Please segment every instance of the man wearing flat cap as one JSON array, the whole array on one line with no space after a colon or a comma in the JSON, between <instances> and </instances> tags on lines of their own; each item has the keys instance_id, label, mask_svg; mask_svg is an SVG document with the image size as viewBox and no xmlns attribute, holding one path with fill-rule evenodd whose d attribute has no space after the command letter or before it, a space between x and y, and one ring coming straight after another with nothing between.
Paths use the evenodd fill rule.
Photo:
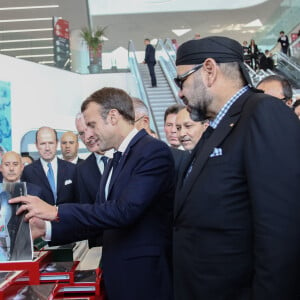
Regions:
<instances>
[{"instance_id":1,"label":"man wearing flat cap","mask_svg":"<svg viewBox=\"0 0 300 300\"><path fill-rule=\"evenodd\" d=\"M174 217L174 283L176 300L273 300L296 299L300 268L300 167L297 163L300 151L300 122L290 109L277 99L253 88L248 74L243 64L243 48L237 41L224 37L208 37L197 40L191 40L181 45L177 52L177 77L175 81L180 88L179 95L187 106L192 118L197 121L209 119L210 125L193 151L189 162L182 172L176 193ZM288 127L290 134L285 134Z\"/></svg>"}]
</instances>

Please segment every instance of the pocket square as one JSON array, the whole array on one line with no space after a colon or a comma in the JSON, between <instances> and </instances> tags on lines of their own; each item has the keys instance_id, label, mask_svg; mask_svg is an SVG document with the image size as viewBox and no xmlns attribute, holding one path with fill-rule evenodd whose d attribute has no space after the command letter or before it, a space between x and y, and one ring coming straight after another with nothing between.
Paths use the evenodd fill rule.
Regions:
<instances>
[{"instance_id":1,"label":"pocket square","mask_svg":"<svg viewBox=\"0 0 300 300\"><path fill-rule=\"evenodd\" d=\"M71 179L67 179L66 181L65 179L64 185L67 185L72 184L72 180Z\"/></svg>"},{"instance_id":2,"label":"pocket square","mask_svg":"<svg viewBox=\"0 0 300 300\"><path fill-rule=\"evenodd\" d=\"M210 157L222 156L223 152L222 154L222 148L214 148L213 152L210 154Z\"/></svg>"}]
</instances>

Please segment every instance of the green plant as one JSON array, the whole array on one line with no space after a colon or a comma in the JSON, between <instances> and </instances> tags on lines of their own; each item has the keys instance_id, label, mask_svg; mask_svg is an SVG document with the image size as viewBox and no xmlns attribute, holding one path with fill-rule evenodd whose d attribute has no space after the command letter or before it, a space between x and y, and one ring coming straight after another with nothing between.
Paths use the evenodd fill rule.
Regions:
<instances>
[{"instance_id":1,"label":"green plant","mask_svg":"<svg viewBox=\"0 0 300 300\"><path fill-rule=\"evenodd\" d=\"M103 39L104 33L107 27L98 27L97 26L96 31L91 31L91 30L87 28L83 28L81 31L81 36L86 42L89 48L92 53L93 59L96 60L100 45L102 45L104 41Z\"/></svg>"}]
</instances>

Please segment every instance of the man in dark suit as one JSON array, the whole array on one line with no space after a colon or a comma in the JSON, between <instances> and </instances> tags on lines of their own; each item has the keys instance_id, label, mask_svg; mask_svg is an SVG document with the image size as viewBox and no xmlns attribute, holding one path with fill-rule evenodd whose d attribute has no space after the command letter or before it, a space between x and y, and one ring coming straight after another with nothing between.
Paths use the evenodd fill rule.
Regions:
<instances>
[{"instance_id":1,"label":"man in dark suit","mask_svg":"<svg viewBox=\"0 0 300 300\"><path fill-rule=\"evenodd\" d=\"M22 181L33 183L41 187L43 195L42 199L52 205L56 205L69 202L76 202L75 197L73 184L75 171L75 165L69 162L57 158L56 153L58 141L56 132L54 129L47 127L41 127L36 134L36 146L40 155L40 158L32 163L25 167L22 176Z\"/></svg>"},{"instance_id":2,"label":"man in dark suit","mask_svg":"<svg viewBox=\"0 0 300 300\"><path fill-rule=\"evenodd\" d=\"M14 183L19 182L23 171L24 167L21 156L17 153L13 151L9 151L9 152L4 153L0 166L0 171L2 172L3 176L4 177L0 179L0 182L9 183ZM27 194L28 194L40 197L42 196L42 190L39 186L32 184L28 182L29 183L26 183L27 190Z\"/></svg>"},{"instance_id":3,"label":"man in dark suit","mask_svg":"<svg viewBox=\"0 0 300 300\"><path fill-rule=\"evenodd\" d=\"M146 45L145 53L145 57L143 63L146 64L147 64L149 71L150 74L152 87L157 87L157 82L154 68L156 63L155 54L155 49L151 44L149 39L145 39L144 42L145 47Z\"/></svg>"},{"instance_id":4,"label":"man in dark suit","mask_svg":"<svg viewBox=\"0 0 300 300\"><path fill-rule=\"evenodd\" d=\"M61 136L60 143L61 151L63 160L69 161L70 162L74 164L78 164L84 160L79 157L78 154L79 143L78 142L78 137L75 133L71 131L67 131Z\"/></svg>"},{"instance_id":5,"label":"man in dark suit","mask_svg":"<svg viewBox=\"0 0 300 300\"><path fill-rule=\"evenodd\" d=\"M281 102L250 87L251 81L243 64L243 53L241 45L237 41L224 37L210 37L195 41L188 41L179 47L176 61L178 77L174 80L180 88L179 95L184 101L192 116L199 120L210 119L210 124L192 153L191 159L178 185L175 200L173 239L175 300L193 299L234 300L296 299L296 290L298 285L300 268L300 200L300 167L296 162L300 152L300 124L289 108Z\"/></svg>"},{"instance_id":6,"label":"man in dark suit","mask_svg":"<svg viewBox=\"0 0 300 300\"><path fill-rule=\"evenodd\" d=\"M105 166L107 162L107 156L106 159L102 159L105 153L100 151L99 145L99 141L94 135L87 133L87 127L85 123L83 115L80 113L77 114L75 124L80 138L90 152L92 152L85 161L76 166L75 177L75 184L76 194L81 203L88 203L92 204L95 203L98 190L100 186L100 182Z\"/></svg>"},{"instance_id":7,"label":"man in dark suit","mask_svg":"<svg viewBox=\"0 0 300 300\"><path fill-rule=\"evenodd\" d=\"M86 204L67 204L59 206L58 210L31 196L15 198L12 203L20 201L24 202L19 211L28 210L26 218L31 218L34 236L45 234L45 226L39 218L51 220L52 232L51 240L56 243L69 242L97 235L103 231L103 253L102 257L104 280L109 300L146 300L158 299L165 300L172 299L171 258L171 224L174 190L174 162L168 146L164 143L148 135L144 130L138 131L134 127L134 112L131 98L124 91L113 88L104 88L92 94L83 104L81 108L89 130L99 138L101 150L105 151L112 148L116 150L113 158L104 172L100 187L100 197L94 205ZM48 238L48 231L44 237Z\"/></svg>"}]
</instances>

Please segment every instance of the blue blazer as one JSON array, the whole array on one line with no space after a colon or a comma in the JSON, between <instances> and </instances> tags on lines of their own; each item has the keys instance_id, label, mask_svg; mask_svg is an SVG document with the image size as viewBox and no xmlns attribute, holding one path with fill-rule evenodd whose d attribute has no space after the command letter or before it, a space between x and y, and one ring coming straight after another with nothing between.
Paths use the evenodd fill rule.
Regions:
<instances>
[{"instance_id":1,"label":"blue blazer","mask_svg":"<svg viewBox=\"0 0 300 300\"><path fill-rule=\"evenodd\" d=\"M70 202L76 202L74 187L75 165L69 162L62 160L58 158L57 186L57 200L56 204L60 204ZM29 182L39 186L42 190L42 199L51 205L55 205L53 194L46 175L43 169L40 159L38 159L24 168L22 176L22 181Z\"/></svg>"},{"instance_id":2,"label":"blue blazer","mask_svg":"<svg viewBox=\"0 0 300 300\"><path fill-rule=\"evenodd\" d=\"M200 139L199 146L192 160L193 168L187 179L179 181L175 199L173 240L174 276L175 298L179 300L194 299L246 299L265 300L296 299L296 289L299 285L300 257L300 179L299 159L300 147L300 122L292 111L278 99L249 90L236 100L212 134L207 140Z\"/></svg>"},{"instance_id":3,"label":"blue blazer","mask_svg":"<svg viewBox=\"0 0 300 300\"><path fill-rule=\"evenodd\" d=\"M83 161L76 165L75 176L75 184L76 196L81 203L88 203L93 204L96 200L96 196L100 186L101 174L98 167L95 154L91 153L86 160Z\"/></svg>"},{"instance_id":4,"label":"blue blazer","mask_svg":"<svg viewBox=\"0 0 300 300\"><path fill-rule=\"evenodd\" d=\"M173 206L174 188L174 162L169 147L164 143L148 135L144 130L140 130L132 140L123 155L115 171L114 178L111 182L107 199L105 195L105 186L111 162L104 171L100 186L100 196L95 205L87 204L67 204L59 206L60 222L52 222L52 241L58 244L67 243L92 237L103 232L103 243L102 260L105 285L109 300L156 299L167 300L172 299L171 251L171 222Z\"/></svg>"}]
</instances>

